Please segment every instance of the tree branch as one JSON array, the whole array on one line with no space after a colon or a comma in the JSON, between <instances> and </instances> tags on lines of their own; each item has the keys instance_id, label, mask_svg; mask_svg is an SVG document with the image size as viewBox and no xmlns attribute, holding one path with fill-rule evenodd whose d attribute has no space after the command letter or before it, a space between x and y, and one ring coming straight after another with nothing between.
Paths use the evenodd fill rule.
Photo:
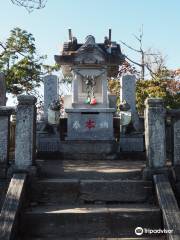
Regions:
<instances>
[{"instance_id":1,"label":"tree branch","mask_svg":"<svg viewBox=\"0 0 180 240\"><path fill-rule=\"evenodd\" d=\"M125 59L126 58L131 62L134 64L139 65L137 66L142 67L142 64L140 64L132 60L128 57L125 55Z\"/></svg>"},{"instance_id":2,"label":"tree branch","mask_svg":"<svg viewBox=\"0 0 180 240\"><path fill-rule=\"evenodd\" d=\"M134 48L124 42L120 40L121 43L128 48L132 50L140 53L141 51Z\"/></svg>"}]
</instances>

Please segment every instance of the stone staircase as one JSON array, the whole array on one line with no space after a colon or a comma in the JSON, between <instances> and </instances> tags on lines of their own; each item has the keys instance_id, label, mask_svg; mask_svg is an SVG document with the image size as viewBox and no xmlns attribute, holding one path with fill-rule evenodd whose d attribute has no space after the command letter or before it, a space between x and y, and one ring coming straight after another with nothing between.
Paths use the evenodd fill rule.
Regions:
<instances>
[{"instance_id":1,"label":"stone staircase","mask_svg":"<svg viewBox=\"0 0 180 240\"><path fill-rule=\"evenodd\" d=\"M39 174L38 178L33 180L29 194L30 201L20 219L19 240L27 240L72 239L118 239L122 240L139 239L167 239L162 235L156 235L144 234L139 237L135 234L135 228L140 227L150 229L156 229L163 228L161 212L157 204L153 186L151 181L142 181L141 170L144 165L144 161L78 161L38 160Z\"/></svg>"}]
</instances>

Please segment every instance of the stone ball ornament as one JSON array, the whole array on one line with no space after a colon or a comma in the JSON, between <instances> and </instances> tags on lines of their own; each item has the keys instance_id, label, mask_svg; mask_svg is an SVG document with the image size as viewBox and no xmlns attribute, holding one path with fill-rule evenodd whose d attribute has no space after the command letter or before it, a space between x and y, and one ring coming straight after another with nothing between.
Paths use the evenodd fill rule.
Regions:
<instances>
[{"instance_id":1,"label":"stone ball ornament","mask_svg":"<svg viewBox=\"0 0 180 240\"><path fill-rule=\"evenodd\" d=\"M96 98L92 98L90 104L92 105L96 105L97 103L97 102Z\"/></svg>"},{"instance_id":2,"label":"stone ball ornament","mask_svg":"<svg viewBox=\"0 0 180 240\"><path fill-rule=\"evenodd\" d=\"M89 96L86 100L85 98L85 104L90 104L91 100Z\"/></svg>"}]
</instances>

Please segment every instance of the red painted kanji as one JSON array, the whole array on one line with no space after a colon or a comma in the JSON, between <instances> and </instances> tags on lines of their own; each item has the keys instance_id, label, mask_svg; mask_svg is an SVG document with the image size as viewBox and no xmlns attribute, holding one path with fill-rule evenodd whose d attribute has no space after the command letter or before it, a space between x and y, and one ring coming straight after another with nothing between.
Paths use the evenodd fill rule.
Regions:
<instances>
[{"instance_id":1,"label":"red painted kanji","mask_svg":"<svg viewBox=\"0 0 180 240\"><path fill-rule=\"evenodd\" d=\"M90 119L86 122L86 129L87 127L90 131L91 128L95 128L95 121L94 121Z\"/></svg>"}]
</instances>

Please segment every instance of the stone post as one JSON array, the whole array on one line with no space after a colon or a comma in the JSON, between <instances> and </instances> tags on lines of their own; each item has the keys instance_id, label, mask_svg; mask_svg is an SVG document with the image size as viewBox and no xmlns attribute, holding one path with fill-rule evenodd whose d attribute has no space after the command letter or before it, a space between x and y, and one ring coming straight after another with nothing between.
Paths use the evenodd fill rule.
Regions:
<instances>
[{"instance_id":1,"label":"stone post","mask_svg":"<svg viewBox=\"0 0 180 240\"><path fill-rule=\"evenodd\" d=\"M15 168L18 170L29 170L29 169L34 163L35 158L36 136L36 108L35 104L37 99L33 96L27 95L22 95L18 97L18 101L19 101L17 108L16 121L16 136L15 157Z\"/></svg>"},{"instance_id":2,"label":"stone post","mask_svg":"<svg viewBox=\"0 0 180 240\"><path fill-rule=\"evenodd\" d=\"M9 155L9 147L10 129L10 117L12 113L13 109L9 107L0 107L0 177L6 177L6 173L8 165Z\"/></svg>"},{"instance_id":3,"label":"stone post","mask_svg":"<svg viewBox=\"0 0 180 240\"><path fill-rule=\"evenodd\" d=\"M78 75L75 73L73 73L73 76L74 78L72 82L72 104L77 103L78 103L78 80L79 82Z\"/></svg>"},{"instance_id":4,"label":"stone post","mask_svg":"<svg viewBox=\"0 0 180 240\"><path fill-rule=\"evenodd\" d=\"M0 73L0 106L5 106L6 104L6 88L5 81L3 73Z\"/></svg>"},{"instance_id":5,"label":"stone post","mask_svg":"<svg viewBox=\"0 0 180 240\"><path fill-rule=\"evenodd\" d=\"M145 144L146 148L147 164L147 169L145 170L150 170L151 174L153 171L153 173L162 169L165 168L166 160L166 150L165 123L165 112L164 103L163 99L159 98L147 98L145 102L146 109L145 110Z\"/></svg>"},{"instance_id":6,"label":"stone post","mask_svg":"<svg viewBox=\"0 0 180 240\"><path fill-rule=\"evenodd\" d=\"M178 120L177 118L175 122L174 120L173 129L173 165L175 166L179 166L180 168L180 117Z\"/></svg>"},{"instance_id":7,"label":"stone post","mask_svg":"<svg viewBox=\"0 0 180 240\"><path fill-rule=\"evenodd\" d=\"M176 112L172 117L172 135L173 139L172 144L172 153L173 159L172 157L173 165L173 170L175 174L174 176L175 176L177 181L180 181L180 110L176 110Z\"/></svg>"},{"instance_id":8,"label":"stone post","mask_svg":"<svg viewBox=\"0 0 180 240\"><path fill-rule=\"evenodd\" d=\"M55 75L48 75L44 77L44 117L47 122L48 118L48 109L50 105L52 102L53 101L58 99L58 77Z\"/></svg>"},{"instance_id":9,"label":"stone post","mask_svg":"<svg viewBox=\"0 0 180 240\"><path fill-rule=\"evenodd\" d=\"M108 93L107 78L107 71L105 71L105 72L102 76L102 93L103 97L102 95L103 99L103 103L105 107L108 107L109 104Z\"/></svg>"},{"instance_id":10,"label":"stone post","mask_svg":"<svg viewBox=\"0 0 180 240\"><path fill-rule=\"evenodd\" d=\"M129 74L125 74L127 75L123 75L120 79L120 100L121 104L124 100L130 105L130 109L132 114L132 121L134 128L138 131L140 128L139 117L136 108L136 79L135 75Z\"/></svg>"}]
</instances>

